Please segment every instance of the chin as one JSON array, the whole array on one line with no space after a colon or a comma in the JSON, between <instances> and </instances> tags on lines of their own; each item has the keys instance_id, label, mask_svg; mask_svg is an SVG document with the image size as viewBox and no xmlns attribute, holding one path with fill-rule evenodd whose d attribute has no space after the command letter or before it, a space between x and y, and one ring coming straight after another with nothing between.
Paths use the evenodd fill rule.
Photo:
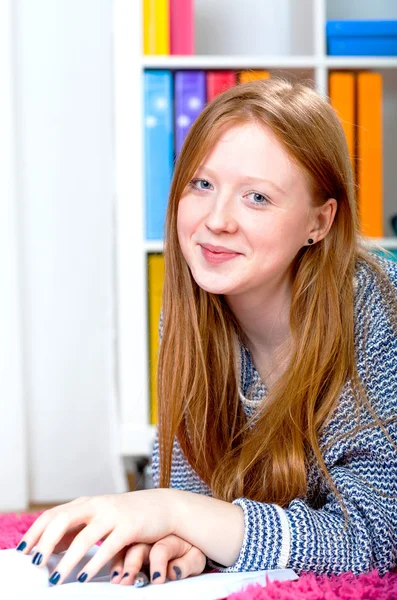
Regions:
<instances>
[{"instance_id":1,"label":"chin","mask_svg":"<svg viewBox=\"0 0 397 600\"><path fill-rule=\"evenodd\" d=\"M222 285L221 282L213 282L207 281L203 278L197 277L197 278L193 276L194 280L200 288L209 293L218 295L231 294L235 291L235 287L232 285Z\"/></svg>"}]
</instances>

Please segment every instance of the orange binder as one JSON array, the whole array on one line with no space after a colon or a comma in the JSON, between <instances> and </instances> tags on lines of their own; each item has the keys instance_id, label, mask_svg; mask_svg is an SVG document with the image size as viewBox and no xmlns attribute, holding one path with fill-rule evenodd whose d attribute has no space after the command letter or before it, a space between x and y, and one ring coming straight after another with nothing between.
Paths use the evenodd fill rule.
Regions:
<instances>
[{"instance_id":1,"label":"orange binder","mask_svg":"<svg viewBox=\"0 0 397 600\"><path fill-rule=\"evenodd\" d=\"M271 78L270 77L270 73L266 71L258 71L246 70L248 71L243 71L239 73L239 83L246 83L252 81Z\"/></svg>"},{"instance_id":2,"label":"orange binder","mask_svg":"<svg viewBox=\"0 0 397 600\"><path fill-rule=\"evenodd\" d=\"M383 237L383 148L382 125L382 76L378 73L365 72L357 74L357 107L358 159L357 163L358 173L358 206L361 230L364 235L372 237Z\"/></svg>"},{"instance_id":3,"label":"orange binder","mask_svg":"<svg viewBox=\"0 0 397 600\"><path fill-rule=\"evenodd\" d=\"M150 424L157 424L158 412L157 381L159 342L158 328L162 303L162 297L164 277L164 258L162 254L149 254L148 259L148 278L149 300L148 304L149 310L149 363L150 385Z\"/></svg>"},{"instance_id":4,"label":"orange binder","mask_svg":"<svg viewBox=\"0 0 397 600\"><path fill-rule=\"evenodd\" d=\"M354 133L355 121L355 78L352 73L338 72L332 72L329 77L329 95L331 104L338 114L340 118L346 138L349 150L353 168L355 171L355 137Z\"/></svg>"}]
</instances>

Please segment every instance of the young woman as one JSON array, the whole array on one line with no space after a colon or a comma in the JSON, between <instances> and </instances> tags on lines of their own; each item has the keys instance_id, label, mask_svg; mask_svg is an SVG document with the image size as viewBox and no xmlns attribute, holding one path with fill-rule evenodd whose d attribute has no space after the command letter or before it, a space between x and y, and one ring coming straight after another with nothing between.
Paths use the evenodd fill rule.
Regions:
<instances>
[{"instance_id":1,"label":"young woman","mask_svg":"<svg viewBox=\"0 0 397 600\"><path fill-rule=\"evenodd\" d=\"M51 551L68 546L52 581L60 583L97 540L105 539L79 578L88 581L110 560L115 582L129 583L148 559L153 583L200 573L207 565L225 571L289 568L317 573L364 572L376 567L383 574L397 563L397 264L370 251L360 230L350 158L341 123L329 103L309 86L273 78L237 86L217 97L194 122L176 164L167 212L164 255L165 270L158 377L159 421L153 456L154 489L118 495L78 499L45 512L23 537L25 554L35 548L36 564L44 565Z\"/></svg>"}]
</instances>

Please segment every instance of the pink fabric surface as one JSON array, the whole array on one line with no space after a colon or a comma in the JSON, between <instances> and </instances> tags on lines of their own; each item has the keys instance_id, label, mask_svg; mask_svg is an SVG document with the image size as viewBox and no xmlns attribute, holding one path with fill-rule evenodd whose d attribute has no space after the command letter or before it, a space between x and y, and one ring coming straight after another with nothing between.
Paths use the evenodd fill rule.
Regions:
<instances>
[{"instance_id":1,"label":"pink fabric surface","mask_svg":"<svg viewBox=\"0 0 397 600\"><path fill-rule=\"evenodd\" d=\"M0 514L0 549L7 549L16 547L24 534L43 511L29 514L27 513L20 513Z\"/></svg>"},{"instance_id":2,"label":"pink fabric surface","mask_svg":"<svg viewBox=\"0 0 397 600\"><path fill-rule=\"evenodd\" d=\"M296 581L288 581L282 582L274 581L263 587L258 584L248 586L245 590L230 595L227 600L359 600L397 600L397 572L389 573L381 578L376 570L370 573L356 576L350 573L335 576L316 576L312 574L304 574Z\"/></svg>"},{"instance_id":3,"label":"pink fabric surface","mask_svg":"<svg viewBox=\"0 0 397 600\"><path fill-rule=\"evenodd\" d=\"M312 574L302 574L298 581L270 582L264 588L258 584L251 585L242 591L229 595L227 600L397 600L397 574L396 570L381 577L377 571L373 570L369 573L356 576L351 573L347 573L337 576L316 576ZM30 514L21 513L0 514L0 549L15 548L29 527L43 511Z\"/></svg>"}]
</instances>

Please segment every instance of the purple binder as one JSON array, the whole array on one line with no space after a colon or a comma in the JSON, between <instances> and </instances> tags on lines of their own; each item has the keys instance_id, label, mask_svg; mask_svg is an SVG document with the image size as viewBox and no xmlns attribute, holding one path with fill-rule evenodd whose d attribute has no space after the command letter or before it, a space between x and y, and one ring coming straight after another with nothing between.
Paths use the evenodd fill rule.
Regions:
<instances>
[{"instance_id":1,"label":"purple binder","mask_svg":"<svg viewBox=\"0 0 397 600\"><path fill-rule=\"evenodd\" d=\"M206 102L206 77L204 71L177 71L175 74L175 150L176 156L178 156L185 138L193 122L205 106Z\"/></svg>"}]
</instances>

